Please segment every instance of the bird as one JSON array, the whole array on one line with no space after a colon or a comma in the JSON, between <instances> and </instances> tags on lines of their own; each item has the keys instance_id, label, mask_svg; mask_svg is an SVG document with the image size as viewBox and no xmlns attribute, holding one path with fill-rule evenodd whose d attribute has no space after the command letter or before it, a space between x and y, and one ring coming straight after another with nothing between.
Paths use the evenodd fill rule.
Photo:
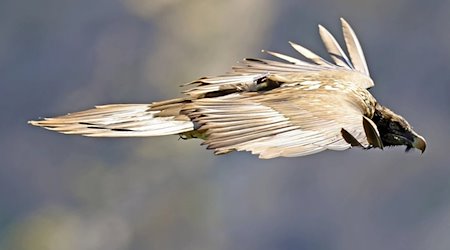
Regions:
<instances>
[{"instance_id":1,"label":"bird","mask_svg":"<svg viewBox=\"0 0 450 250\"><path fill-rule=\"evenodd\" d=\"M310 50L294 42L289 42L293 49L301 55L302 59L271 51L264 51L274 58L270 59L246 58L241 61L228 72L217 76L202 77L194 81L181 85L189 88L182 92L183 96L178 98L144 104L112 104L96 106L94 108L51 118L29 121L32 125L65 134L75 134L90 137L144 137L170 135L178 135L183 139L197 138L216 154L223 154L235 151L248 151L264 159L280 157L295 157L309 155L328 150L344 150L354 147L366 149L405 146L407 151L413 148L424 152L426 148L426 140L412 129L406 119L379 103L368 90L374 86L361 45L353 29L345 19L340 18L346 51L341 47L333 35L323 26L319 25L319 34L332 61L328 61Z\"/></svg>"}]
</instances>

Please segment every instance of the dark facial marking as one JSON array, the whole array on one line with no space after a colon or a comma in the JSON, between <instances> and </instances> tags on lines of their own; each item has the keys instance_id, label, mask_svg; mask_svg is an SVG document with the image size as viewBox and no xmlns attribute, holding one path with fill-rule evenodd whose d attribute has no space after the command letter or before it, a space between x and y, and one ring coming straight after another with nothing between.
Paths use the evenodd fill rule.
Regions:
<instances>
[{"instance_id":1,"label":"dark facial marking","mask_svg":"<svg viewBox=\"0 0 450 250\"><path fill-rule=\"evenodd\" d=\"M405 145L410 148L413 138L410 126L403 117L396 114L387 108L377 104L376 110L372 119L376 124L380 134L382 141L385 146Z\"/></svg>"}]
</instances>

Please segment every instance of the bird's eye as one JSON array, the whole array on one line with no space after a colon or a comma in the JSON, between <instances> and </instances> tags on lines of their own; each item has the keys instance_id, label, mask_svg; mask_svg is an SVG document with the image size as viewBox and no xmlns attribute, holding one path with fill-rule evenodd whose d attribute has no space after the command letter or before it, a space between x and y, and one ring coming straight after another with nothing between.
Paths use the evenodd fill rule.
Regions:
<instances>
[{"instance_id":1,"label":"bird's eye","mask_svg":"<svg viewBox=\"0 0 450 250\"><path fill-rule=\"evenodd\" d=\"M393 121L390 125L391 129L394 130L398 130L399 128L398 124L394 122Z\"/></svg>"}]
</instances>

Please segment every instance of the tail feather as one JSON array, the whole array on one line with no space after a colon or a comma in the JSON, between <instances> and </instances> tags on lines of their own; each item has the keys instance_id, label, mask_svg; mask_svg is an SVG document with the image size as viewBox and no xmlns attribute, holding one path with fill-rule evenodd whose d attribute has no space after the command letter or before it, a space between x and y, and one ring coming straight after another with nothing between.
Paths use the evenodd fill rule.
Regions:
<instances>
[{"instance_id":1,"label":"tail feather","mask_svg":"<svg viewBox=\"0 0 450 250\"><path fill-rule=\"evenodd\" d=\"M188 117L180 116L163 116L157 115L162 112L159 110L151 110L151 105L147 104L113 104L109 105L96 106L95 108L52 118L47 118L37 121L29 121L30 124L66 134L79 134L91 137L133 137L158 136L176 134L190 131L194 129L194 125Z\"/></svg>"}]
</instances>

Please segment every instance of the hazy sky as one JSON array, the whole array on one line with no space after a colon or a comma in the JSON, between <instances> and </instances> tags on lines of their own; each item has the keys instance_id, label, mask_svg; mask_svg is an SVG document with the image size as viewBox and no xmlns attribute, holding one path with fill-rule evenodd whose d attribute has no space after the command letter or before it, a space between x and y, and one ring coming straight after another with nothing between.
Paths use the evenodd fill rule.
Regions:
<instances>
[{"instance_id":1,"label":"hazy sky","mask_svg":"<svg viewBox=\"0 0 450 250\"><path fill-rule=\"evenodd\" d=\"M448 73L450 53L450 1L355 1L233 0L229 1L179 0L67 0L15 1L0 1L0 103L1 107L0 138L0 249L246 249L409 249L447 249L450 244L450 152L447 146L450 140L450 85ZM224 73L241 58L263 56L259 50L268 49L296 55L287 42L294 41L325 55L317 30L318 23L326 26L342 42L339 21L341 15L351 23L363 46L376 85L371 91L381 103L403 115L428 142L427 151L422 155L418 152L403 153L404 149L368 150L353 149L343 152L327 152L302 158L288 158L263 161L247 153L235 153L216 157L196 140L178 141L177 136L133 139L97 139L60 135L27 125L26 120L62 114L106 103L147 103L181 95L179 85L203 76Z\"/></svg>"}]
</instances>

